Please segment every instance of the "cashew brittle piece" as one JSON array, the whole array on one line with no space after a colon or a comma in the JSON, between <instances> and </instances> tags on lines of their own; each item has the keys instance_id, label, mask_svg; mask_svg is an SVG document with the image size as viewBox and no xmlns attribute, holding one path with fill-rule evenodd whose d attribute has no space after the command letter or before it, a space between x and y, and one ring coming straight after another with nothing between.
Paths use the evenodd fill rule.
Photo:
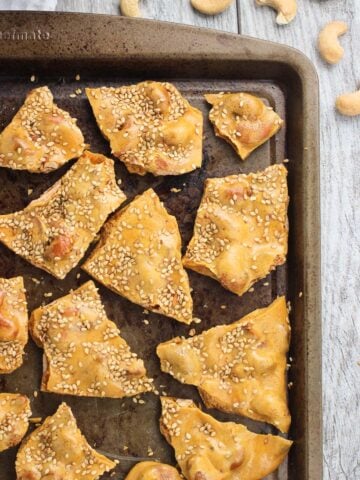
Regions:
<instances>
[{"instance_id":1,"label":"cashew brittle piece","mask_svg":"<svg viewBox=\"0 0 360 480\"><path fill-rule=\"evenodd\" d=\"M59 279L63 279L79 262L107 218L126 198L116 183L113 160L102 155L85 152L73 166L51 187L38 198L30 203L24 210L0 216L0 241L16 253L37 267L50 273Z\"/></svg>"},{"instance_id":2,"label":"cashew brittle piece","mask_svg":"<svg viewBox=\"0 0 360 480\"><path fill-rule=\"evenodd\" d=\"M290 416L287 404L286 371L287 362L286 357L289 346L290 328L285 297L280 297L266 308L256 310L231 325L220 325L205 331L199 335L186 339L178 337L157 346L157 353L161 361L161 369L170 374L183 383L196 385L207 407L241 415L272 424L283 432L287 432L290 424Z\"/></svg>"},{"instance_id":3,"label":"cashew brittle piece","mask_svg":"<svg viewBox=\"0 0 360 480\"><path fill-rule=\"evenodd\" d=\"M86 92L101 132L110 142L112 153L124 163L129 172L144 175L149 172L155 175L180 175L191 171L201 166L202 160L202 136L203 120L201 112L193 107L189 103L171 83L147 81L134 85L118 87L87 88Z\"/></svg>"},{"instance_id":4,"label":"cashew brittle piece","mask_svg":"<svg viewBox=\"0 0 360 480\"><path fill-rule=\"evenodd\" d=\"M25 395L9 393L0 393L0 452L19 444L26 433L29 425L29 418L31 414L29 399Z\"/></svg>"},{"instance_id":5,"label":"cashew brittle piece","mask_svg":"<svg viewBox=\"0 0 360 480\"><path fill-rule=\"evenodd\" d=\"M126 477L125 480L182 480L182 478L177 470L173 467L169 465L157 462L149 461L142 461L144 462L137 463L131 470Z\"/></svg>"},{"instance_id":6,"label":"cashew brittle piece","mask_svg":"<svg viewBox=\"0 0 360 480\"><path fill-rule=\"evenodd\" d=\"M61 109L54 103L53 96L48 87L44 86L33 90L29 93L24 103L11 122L0 135L0 166L28 171L37 173L50 172L60 167L71 159L79 157L83 152L85 146L83 136L74 119L65 111Z\"/></svg>"},{"instance_id":7,"label":"cashew brittle piece","mask_svg":"<svg viewBox=\"0 0 360 480\"><path fill-rule=\"evenodd\" d=\"M203 412L190 400L177 399L168 397L162 397L162 415L160 421L160 430L174 449L176 458L184 476L188 480L208 480L212 479L231 480L259 480L275 470L283 462L293 442L278 436L268 435L262 435L250 432L245 426L231 422L220 422L211 416Z\"/></svg>"},{"instance_id":8,"label":"cashew brittle piece","mask_svg":"<svg viewBox=\"0 0 360 480\"><path fill-rule=\"evenodd\" d=\"M146 309L162 314L188 324L192 322L192 301L188 276L182 265L181 258L181 239L176 218L169 214L154 191L150 189L137 197L129 204L119 211L105 224L100 241L84 264L82 268L95 279L122 296Z\"/></svg>"},{"instance_id":9,"label":"cashew brittle piece","mask_svg":"<svg viewBox=\"0 0 360 480\"><path fill-rule=\"evenodd\" d=\"M30 320L30 331L36 343L45 350L44 369L41 387L42 391L81 396L122 398L132 396L152 390L151 382L146 376L146 371L142 360L138 359L135 353L131 352L130 347L122 337L116 325L108 319L97 290L93 282L89 281L71 293L45 306L39 308L32 312Z\"/></svg>"},{"instance_id":10,"label":"cashew brittle piece","mask_svg":"<svg viewBox=\"0 0 360 480\"><path fill-rule=\"evenodd\" d=\"M10 373L20 367L23 361L24 348L28 340L28 321L27 304L25 294L24 282L22 276L9 279L0 278L0 374Z\"/></svg>"},{"instance_id":11,"label":"cashew brittle piece","mask_svg":"<svg viewBox=\"0 0 360 480\"><path fill-rule=\"evenodd\" d=\"M92 449L77 426L76 421L70 408L66 403L62 403L54 415L46 418L43 424L30 434L21 445L16 458L16 468L17 480L98 480L103 474L115 468L115 463Z\"/></svg>"},{"instance_id":12,"label":"cashew brittle piece","mask_svg":"<svg viewBox=\"0 0 360 480\"><path fill-rule=\"evenodd\" d=\"M184 266L218 280L223 287L239 295L243 294L258 280L264 277L286 261L288 234L287 205L288 207L287 170L283 165L275 164L260 172L256 173L233 175L222 178L206 179L204 194L195 220L194 233L183 259Z\"/></svg>"},{"instance_id":13,"label":"cashew brittle piece","mask_svg":"<svg viewBox=\"0 0 360 480\"><path fill-rule=\"evenodd\" d=\"M243 161L249 156L251 152L271 138L280 128L284 121L274 112L272 108L265 105L262 100L255 96L245 93L241 93L213 94L209 94L205 95L206 100L213 106L209 114L209 118L214 125L216 135L224 139L233 146Z\"/></svg>"}]
</instances>

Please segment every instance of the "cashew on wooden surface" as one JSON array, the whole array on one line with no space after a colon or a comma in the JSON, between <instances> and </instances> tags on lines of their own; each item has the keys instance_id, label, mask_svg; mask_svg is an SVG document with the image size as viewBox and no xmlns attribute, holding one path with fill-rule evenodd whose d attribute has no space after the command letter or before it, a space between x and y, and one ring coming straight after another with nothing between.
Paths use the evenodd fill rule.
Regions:
<instances>
[{"instance_id":1,"label":"cashew on wooden surface","mask_svg":"<svg viewBox=\"0 0 360 480\"><path fill-rule=\"evenodd\" d=\"M336 107L339 112L343 115L350 116L355 116L360 115L360 90L357 91L343 94L337 97L336 102Z\"/></svg>"},{"instance_id":2,"label":"cashew on wooden surface","mask_svg":"<svg viewBox=\"0 0 360 480\"><path fill-rule=\"evenodd\" d=\"M289 23L293 20L296 15L297 11L297 0L256 0L256 3L261 6L269 6L276 10L278 14L277 15L276 22L280 25L284 25Z\"/></svg>"},{"instance_id":3,"label":"cashew on wooden surface","mask_svg":"<svg viewBox=\"0 0 360 480\"><path fill-rule=\"evenodd\" d=\"M343 56L344 50L339 42L338 37L344 34L348 29L348 27L346 23L342 21L332 21L323 27L319 34L318 41L318 47L320 54L325 61L331 64L335 64L339 62Z\"/></svg>"},{"instance_id":4,"label":"cashew on wooden surface","mask_svg":"<svg viewBox=\"0 0 360 480\"><path fill-rule=\"evenodd\" d=\"M215 15L222 12L228 8L234 0L191 0L192 7L204 14L211 15Z\"/></svg>"},{"instance_id":5,"label":"cashew on wooden surface","mask_svg":"<svg viewBox=\"0 0 360 480\"><path fill-rule=\"evenodd\" d=\"M141 17L141 12L139 6L139 0L120 0L120 8L122 15L129 17Z\"/></svg>"}]
</instances>

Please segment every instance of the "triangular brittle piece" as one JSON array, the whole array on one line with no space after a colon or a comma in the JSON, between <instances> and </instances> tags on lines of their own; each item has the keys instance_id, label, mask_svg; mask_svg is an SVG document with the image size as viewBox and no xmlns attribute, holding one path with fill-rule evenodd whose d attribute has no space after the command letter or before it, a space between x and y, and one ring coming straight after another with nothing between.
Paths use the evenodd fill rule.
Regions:
<instances>
[{"instance_id":1,"label":"triangular brittle piece","mask_svg":"<svg viewBox=\"0 0 360 480\"><path fill-rule=\"evenodd\" d=\"M136 354L132 353L126 341L120 336L120 332L114 323L108 319L100 297L93 282L89 281L73 292L43 307L36 309L32 314L30 320L30 331L36 343L45 350L44 369L41 388L42 391L82 396L119 398L135 395L152 390L151 382L146 376L146 371L142 360L138 359Z\"/></svg>"},{"instance_id":2,"label":"triangular brittle piece","mask_svg":"<svg viewBox=\"0 0 360 480\"><path fill-rule=\"evenodd\" d=\"M116 463L101 455L91 448L77 426L76 421L71 410L66 403L62 403L54 415L47 417L42 425L30 434L21 445L16 458L16 468L17 480L41 479L92 480L97 480L105 473L115 468Z\"/></svg>"},{"instance_id":3,"label":"triangular brittle piece","mask_svg":"<svg viewBox=\"0 0 360 480\"><path fill-rule=\"evenodd\" d=\"M23 210L13 213L0 216L0 241L16 253L34 265L50 273L59 279L63 279L71 269L77 265L110 213L114 211L126 198L116 183L113 161L101 155L85 152L66 174L37 199L33 201Z\"/></svg>"},{"instance_id":4,"label":"triangular brittle piece","mask_svg":"<svg viewBox=\"0 0 360 480\"><path fill-rule=\"evenodd\" d=\"M27 304L25 294L24 282L22 276L9 279L0 278L0 373L3 374L12 372L22 364L23 358L24 348L28 340L28 321Z\"/></svg>"},{"instance_id":5,"label":"triangular brittle piece","mask_svg":"<svg viewBox=\"0 0 360 480\"><path fill-rule=\"evenodd\" d=\"M269 272L285 262L287 253L288 225L287 217L288 193L286 178L288 170L282 165L273 165L258 173L242 174L219 178L208 179L205 184L205 191L196 218L193 236L189 244L183 262L186 267L216 279L227 289L239 295L243 294L258 280L266 276Z\"/></svg>"},{"instance_id":6,"label":"triangular brittle piece","mask_svg":"<svg viewBox=\"0 0 360 480\"><path fill-rule=\"evenodd\" d=\"M272 137L280 128L284 121L274 112L272 108L265 105L262 100L255 96L241 92L239 93L229 93L211 94L205 95L206 100L214 107L210 111L209 118L214 125L216 135L224 139L234 147L242 160L246 159L252 151Z\"/></svg>"},{"instance_id":7,"label":"triangular brittle piece","mask_svg":"<svg viewBox=\"0 0 360 480\"><path fill-rule=\"evenodd\" d=\"M168 213L155 192L151 188L136 198L106 223L99 243L83 266L85 271L109 288L132 301L150 310L176 319L181 322L188 323L192 322L192 302L188 278L181 262L181 239L176 219Z\"/></svg>"},{"instance_id":8,"label":"triangular brittle piece","mask_svg":"<svg viewBox=\"0 0 360 480\"><path fill-rule=\"evenodd\" d=\"M84 149L84 138L74 119L65 111L61 109L54 103L52 95L48 87L44 86L33 90L28 94L24 103L11 122L0 135L0 166L23 170L38 173L49 172L60 167L71 159L79 157Z\"/></svg>"},{"instance_id":9,"label":"triangular brittle piece","mask_svg":"<svg viewBox=\"0 0 360 480\"><path fill-rule=\"evenodd\" d=\"M207 407L242 415L272 424L282 431L287 433L290 423L290 416L287 405L286 370L287 361L286 356L289 346L290 328L285 297L276 299L269 307L254 311L235 323L217 326L189 339L179 337L161 344L157 348L157 353L161 360L161 368L183 383L196 385Z\"/></svg>"},{"instance_id":10,"label":"triangular brittle piece","mask_svg":"<svg viewBox=\"0 0 360 480\"><path fill-rule=\"evenodd\" d=\"M179 473L174 467L167 464L151 461L142 461L144 462L137 463L131 470L126 477L125 480L183 480Z\"/></svg>"},{"instance_id":11,"label":"triangular brittle piece","mask_svg":"<svg viewBox=\"0 0 360 480\"><path fill-rule=\"evenodd\" d=\"M147 81L134 85L118 87L87 88L86 92L101 132L110 143L112 153L124 163L130 172L142 175L149 172L155 175L179 175L193 170L201 166L202 160L202 136L203 120L201 112L193 107L189 103L171 83Z\"/></svg>"},{"instance_id":12,"label":"triangular brittle piece","mask_svg":"<svg viewBox=\"0 0 360 480\"><path fill-rule=\"evenodd\" d=\"M162 413L160 424L161 431L167 440L175 450L175 456L184 476L188 480L210 479L217 480L259 480L277 469L287 454L292 442L281 437L270 435L261 435L250 432L245 426L231 422L220 422L211 416L202 412L191 400L186 400L162 397Z\"/></svg>"},{"instance_id":13,"label":"triangular brittle piece","mask_svg":"<svg viewBox=\"0 0 360 480\"><path fill-rule=\"evenodd\" d=\"M31 414L29 399L25 395L8 393L0 393L0 452L12 447L19 443L27 432L29 424L29 418Z\"/></svg>"}]
</instances>

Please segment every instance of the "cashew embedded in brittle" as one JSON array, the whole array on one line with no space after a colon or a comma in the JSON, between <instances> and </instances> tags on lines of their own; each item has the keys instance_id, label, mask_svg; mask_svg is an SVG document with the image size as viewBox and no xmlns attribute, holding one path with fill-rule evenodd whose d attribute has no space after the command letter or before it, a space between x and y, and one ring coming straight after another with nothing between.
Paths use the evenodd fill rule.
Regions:
<instances>
[{"instance_id":1,"label":"cashew embedded in brittle","mask_svg":"<svg viewBox=\"0 0 360 480\"><path fill-rule=\"evenodd\" d=\"M355 116L360 115L360 90L357 91L346 93L337 97L336 102L336 107L339 113L343 115L350 116Z\"/></svg>"},{"instance_id":2,"label":"cashew embedded in brittle","mask_svg":"<svg viewBox=\"0 0 360 480\"><path fill-rule=\"evenodd\" d=\"M339 62L343 56L344 50L339 42L338 37L344 34L349 29L346 23L342 21L332 21L324 26L322 30L320 31L318 39L318 48L321 55L323 59L327 62L331 64L335 64Z\"/></svg>"},{"instance_id":3,"label":"cashew embedded in brittle","mask_svg":"<svg viewBox=\"0 0 360 480\"><path fill-rule=\"evenodd\" d=\"M122 15L129 17L141 17L141 12L139 6L139 0L120 0L120 8Z\"/></svg>"},{"instance_id":4,"label":"cashew embedded in brittle","mask_svg":"<svg viewBox=\"0 0 360 480\"><path fill-rule=\"evenodd\" d=\"M281 25L285 25L291 22L295 18L297 11L297 0L256 0L256 3L261 6L269 6L275 9L278 13L276 20L277 24Z\"/></svg>"},{"instance_id":5,"label":"cashew embedded in brittle","mask_svg":"<svg viewBox=\"0 0 360 480\"><path fill-rule=\"evenodd\" d=\"M233 0L191 0L191 3L194 8L200 12L207 15L215 15L220 13L227 9L233 2Z\"/></svg>"}]
</instances>

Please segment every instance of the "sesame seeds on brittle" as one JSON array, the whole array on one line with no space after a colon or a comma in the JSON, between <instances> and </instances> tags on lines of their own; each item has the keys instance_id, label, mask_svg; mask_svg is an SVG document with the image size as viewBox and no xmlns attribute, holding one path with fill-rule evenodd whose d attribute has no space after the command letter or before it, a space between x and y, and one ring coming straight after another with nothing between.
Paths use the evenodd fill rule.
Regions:
<instances>
[{"instance_id":1,"label":"sesame seeds on brittle","mask_svg":"<svg viewBox=\"0 0 360 480\"><path fill-rule=\"evenodd\" d=\"M1 320L0 325L0 373L11 373L23 363L24 348L28 339L28 320L27 305L24 284L22 276L9 279L0 278L0 316Z\"/></svg>"},{"instance_id":2,"label":"sesame seeds on brittle","mask_svg":"<svg viewBox=\"0 0 360 480\"><path fill-rule=\"evenodd\" d=\"M0 393L0 452L16 445L22 440L28 428L29 422L29 418L31 414L29 399L25 395L6 393Z\"/></svg>"},{"instance_id":3,"label":"sesame seeds on brittle","mask_svg":"<svg viewBox=\"0 0 360 480\"><path fill-rule=\"evenodd\" d=\"M196 218L193 235L184 258L184 266L216 279L227 289L240 295L249 290L256 281L264 277L272 270L286 261L288 229L287 215L288 195L286 178L287 172L283 165L272 165L263 171L256 173L234 175L222 178L207 179L205 186L205 191Z\"/></svg>"},{"instance_id":4,"label":"sesame seeds on brittle","mask_svg":"<svg viewBox=\"0 0 360 480\"><path fill-rule=\"evenodd\" d=\"M213 477L229 480L233 478L263 478L277 468L287 454L292 442L278 436L268 435L262 435L250 432L244 425L232 422L221 422L197 408L192 400L174 398L170 397L161 397L162 413L160 421L160 430L174 450L176 459L185 477L189 480L197 480L207 477L210 464Z\"/></svg>"},{"instance_id":5,"label":"sesame seeds on brittle","mask_svg":"<svg viewBox=\"0 0 360 480\"><path fill-rule=\"evenodd\" d=\"M162 371L169 373L180 382L197 386L206 406L230 413L234 413L273 424L283 431L287 431L290 423L290 417L287 405L286 393L286 354L288 350L290 329L285 298L281 297L265 308L256 310L233 324L216 326L188 339L178 337L158 345L157 354L160 358Z\"/></svg>"},{"instance_id":6,"label":"sesame seeds on brittle","mask_svg":"<svg viewBox=\"0 0 360 480\"><path fill-rule=\"evenodd\" d=\"M37 199L32 201L24 210L9 214L0 216L0 241L32 264L49 272L58 278L63 279L71 269L75 267L100 229L109 214L113 211L125 200L125 196L116 184L113 161L101 155L85 152L67 173Z\"/></svg>"},{"instance_id":7,"label":"sesame seeds on brittle","mask_svg":"<svg viewBox=\"0 0 360 480\"><path fill-rule=\"evenodd\" d=\"M181 262L181 240L176 219L168 214L166 210L153 190L149 189L120 211L106 224L100 242L83 266L85 271L109 288L132 301L141 305L146 309L174 318L181 322L188 323L192 322L192 302L188 278Z\"/></svg>"},{"instance_id":8,"label":"sesame seeds on brittle","mask_svg":"<svg viewBox=\"0 0 360 480\"><path fill-rule=\"evenodd\" d=\"M115 468L116 463L101 455L91 448L77 426L76 421L71 410L66 404L62 403L55 414L46 418L43 424L31 433L19 449L16 460L16 468L17 478L45 478L49 475L54 478L65 478L69 480L77 480L81 477L85 480L97 480L102 474ZM66 471L66 477L63 476Z\"/></svg>"},{"instance_id":9,"label":"sesame seeds on brittle","mask_svg":"<svg viewBox=\"0 0 360 480\"><path fill-rule=\"evenodd\" d=\"M210 121L214 124L215 134L224 139L234 147L242 160L246 159L252 151L272 137L282 126L283 121L279 116L271 107L267 107L260 98L243 92L237 93L226 93L222 92L219 94L209 94L205 95L206 100L213 106L209 114Z\"/></svg>"},{"instance_id":10,"label":"sesame seeds on brittle","mask_svg":"<svg viewBox=\"0 0 360 480\"><path fill-rule=\"evenodd\" d=\"M69 113L61 109L54 103L52 95L48 87L41 87L30 91L24 103L11 122L0 135L0 165L14 169L26 170L37 173L44 172L49 172L58 168L68 161L81 155L85 147L83 135L76 124L76 120L71 117Z\"/></svg>"},{"instance_id":11,"label":"sesame seeds on brittle","mask_svg":"<svg viewBox=\"0 0 360 480\"><path fill-rule=\"evenodd\" d=\"M96 288L93 282L89 281L70 294L34 311L31 317L31 332L36 342L43 347L47 360L42 382L42 390L59 393L82 396L107 397L120 398L134 395L152 390L152 380L147 378L143 362L132 352L120 333L115 324L108 319Z\"/></svg>"},{"instance_id":12,"label":"sesame seeds on brittle","mask_svg":"<svg viewBox=\"0 0 360 480\"><path fill-rule=\"evenodd\" d=\"M188 102L173 85L165 82L143 82L139 84L120 87L104 87L96 89L88 88L86 91L100 129L105 137L109 140L113 154L124 162L130 172L144 175L147 171L156 175L176 175L185 173L201 166L202 158L202 127L203 121L201 112L191 106Z\"/></svg>"}]
</instances>

